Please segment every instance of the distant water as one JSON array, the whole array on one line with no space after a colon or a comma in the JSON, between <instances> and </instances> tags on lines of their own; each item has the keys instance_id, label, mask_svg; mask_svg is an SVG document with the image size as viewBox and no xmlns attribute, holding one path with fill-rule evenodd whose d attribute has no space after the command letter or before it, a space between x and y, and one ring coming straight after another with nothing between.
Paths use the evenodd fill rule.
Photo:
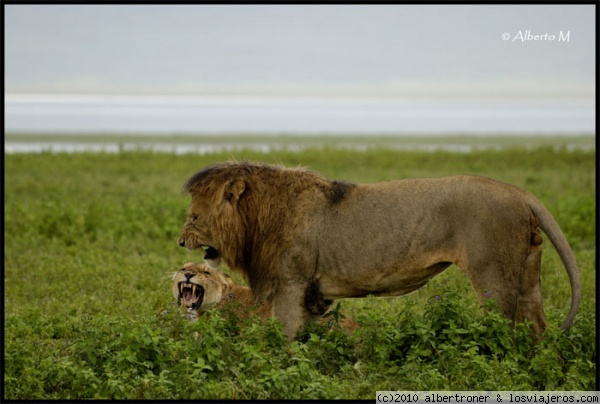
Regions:
<instances>
[{"instance_id":1,"label":"distant water","mask_svg":"<svg viewBox=\"0 0 600 404\"><path fill-rule=\"evenodd\" d=\"M593 101L564 100L406 100L383 98L252 97L114 96L5 95L5 133L53 133L94 134L101 133L186 134L191 133L214 134L224 133L251 134L455 134L558 134L595 133L595 106Z\"/></svg>"}]
</instances>

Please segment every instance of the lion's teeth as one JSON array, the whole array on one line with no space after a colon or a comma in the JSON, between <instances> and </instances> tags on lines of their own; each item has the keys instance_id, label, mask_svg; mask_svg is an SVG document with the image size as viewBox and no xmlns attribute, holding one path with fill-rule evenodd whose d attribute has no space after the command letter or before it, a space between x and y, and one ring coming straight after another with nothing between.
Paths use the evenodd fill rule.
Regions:
<instances>
[{"instance_id":1,"label":"lion's teeth","mask_svg":"<svg viewBox=\"0 0 600 404\"><path fill-rule=\"evenodd\" d=\"M192 286L192 294L195 295L196 290L196 286L194 283Z\"/></svg>"}]
</instances>

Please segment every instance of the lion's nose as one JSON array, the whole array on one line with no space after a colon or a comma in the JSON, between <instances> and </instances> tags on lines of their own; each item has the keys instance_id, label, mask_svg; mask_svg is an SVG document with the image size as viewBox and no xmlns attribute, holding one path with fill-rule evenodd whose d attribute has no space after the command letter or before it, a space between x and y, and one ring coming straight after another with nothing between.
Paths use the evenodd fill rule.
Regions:
<instances>
[{"instance_id":1,"label":"lion's nose","mask_svg":"<svg viewBox=\"0 0 600 404\"><path fill-rule=\"evenodd\" d=\"M192 272L188 272L190 271L184 273L184 274L187 280L190 281L188 280L194 276L194 273Z\"/></svg>"}]
</instances>

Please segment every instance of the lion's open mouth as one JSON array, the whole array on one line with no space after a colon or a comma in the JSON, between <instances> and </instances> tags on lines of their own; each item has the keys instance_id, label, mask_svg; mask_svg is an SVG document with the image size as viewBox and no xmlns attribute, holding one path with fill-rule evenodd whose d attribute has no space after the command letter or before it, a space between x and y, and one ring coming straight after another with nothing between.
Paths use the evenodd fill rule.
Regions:
<instances>
[{"instance_id":1,"label":"lion's open mouth","mask_svg":"<svg viewBox=\"0 0 600 404\"><path fill-rule=\"evenodd\" d=\"M218 258L219 257L219 253L215 248L208 246L203 246L201 247L205 250L205 254L204 259L207 260L214 260Z\"/></svg>"},{"instance_id":2,"label":"lion's open mouth","mask_svg":"<svg viewBox=\"0 0 600 404\"><path fill-rule=\"evenodd\" d=\"M179 301L183 300L186 307L193 309L199 308L202 304L205 291L203 287L192 283L184 282L179 282L179 294L180 292Z\"/></svg>"}]
</instances>

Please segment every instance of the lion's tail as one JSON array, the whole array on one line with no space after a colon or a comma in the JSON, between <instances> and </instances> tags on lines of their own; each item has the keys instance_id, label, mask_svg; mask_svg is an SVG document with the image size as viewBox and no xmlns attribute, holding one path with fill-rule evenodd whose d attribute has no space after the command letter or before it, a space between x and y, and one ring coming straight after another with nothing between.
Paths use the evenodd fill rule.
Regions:
<instances>
[{"instance_id":1,"label":"lion's tail","mask_svg":"<svg viewBox=\"0 0 600 404\"><path fill-rule=\"evenodd\" d=\"M572 298L571 299L571 307L569 313L560 328L565 329L572 324L579 307L581 296L581 283L580 274L574 254L566 238L553 216L543 205L539 200L531 195L529 206L539 221L543 230L546 234L556 249L567 271L571 287Z\"/></svg>"}]
</instances>

